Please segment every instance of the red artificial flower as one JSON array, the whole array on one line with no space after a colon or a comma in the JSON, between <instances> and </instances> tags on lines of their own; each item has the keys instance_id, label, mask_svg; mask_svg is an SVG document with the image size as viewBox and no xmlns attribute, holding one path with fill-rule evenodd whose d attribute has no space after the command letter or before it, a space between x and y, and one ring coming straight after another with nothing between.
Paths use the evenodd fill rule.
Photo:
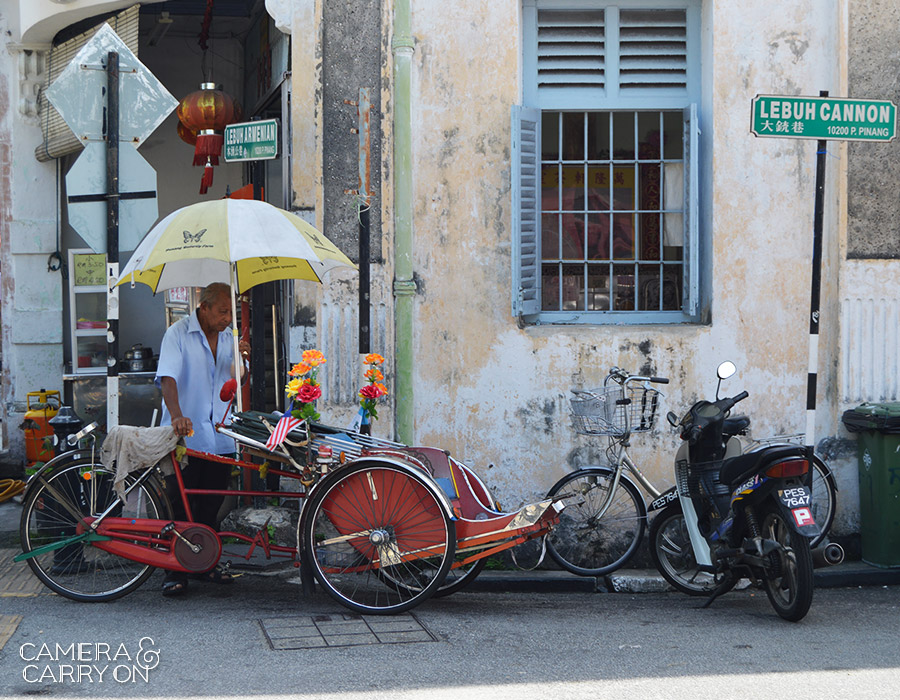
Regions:
<instances>
[{"instance_id":1,"label":"red artificial flower","mask_svg":"<svg viewBox=\"0 0 900 700\"><path fill-rule=\"evenodd\" d=\"M318 385L308 384L303 384L299 389L297 393L297 400L304 403L310 403L320 398L322 394L320 387Z\"/></svg>"},{"instance_id":2,"label":"red artificial flower","mask_svg":"<svg viewBox=\"0 0 900 700\"><path fill-rule=\"evenodd\" d=\"M376 384L370 384L363 387L359 390L359 395L365 399L376 399L384 395L385 393L380 385Z\"/></svg>"}]
</instances>

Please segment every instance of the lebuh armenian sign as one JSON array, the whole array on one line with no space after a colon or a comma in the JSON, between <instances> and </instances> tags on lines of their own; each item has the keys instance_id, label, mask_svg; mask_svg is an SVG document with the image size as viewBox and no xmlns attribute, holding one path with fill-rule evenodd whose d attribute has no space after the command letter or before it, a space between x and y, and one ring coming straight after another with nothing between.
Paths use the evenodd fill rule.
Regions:
<instances>
[{"instance_id":1,"label":"lebuh armenian sign","mask_svg":"<svg viewBox=\"0 0 900 700\"><path fill-rule=\"evenodd\" d=\"M751 132L758 137L772 137L835 140L891 141L896 136L897 106L889 101L821 97L758 95L752 100L752 113Z\"/></svg>"},{"instance_id":2,"label":"lebuh armenian sign","mask_svg":"<svg viewBox=\"0 0 900 700\"><path fill-rule=\"evenodd\" d=\"M224 136L224 161L229 162L272 159L277 158L278 130L278 123L276 119L265 120L232 124L225 127Z\"/></svg>"}]
</instances>

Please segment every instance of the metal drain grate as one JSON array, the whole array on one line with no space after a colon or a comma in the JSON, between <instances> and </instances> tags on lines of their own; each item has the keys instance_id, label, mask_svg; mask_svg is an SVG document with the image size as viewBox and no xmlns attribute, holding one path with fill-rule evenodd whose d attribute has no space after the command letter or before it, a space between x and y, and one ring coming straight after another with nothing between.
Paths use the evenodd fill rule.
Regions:
<instances>
[{"instance_id":1,"label":"metal drain grate","mask_svg":"<svg viewBox=\"0 0 900 700\"><path fill-rule=\"evenodd\" d=\"M266 618L258 620L272 650L290 650L384 644L434 642L438 639L410 612L390 617L366 617L356 614L345 614Z\"/></svg>"}]
</instances>

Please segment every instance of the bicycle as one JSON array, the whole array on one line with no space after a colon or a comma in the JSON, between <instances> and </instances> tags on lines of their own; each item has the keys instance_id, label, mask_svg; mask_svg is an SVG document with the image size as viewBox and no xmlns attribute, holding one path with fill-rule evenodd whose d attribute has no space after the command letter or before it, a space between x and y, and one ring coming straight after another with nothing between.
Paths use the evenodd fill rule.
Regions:
<instances>
[{"instance_id":1,"label":"bicycle","mask_svg":"<svg viewBox=\"0 0 900 700\"><path fill-rule=\"evenodd\" d=\"M647 509L638 484L655 500L663 493L654 486L631 459L627 451L632 433L646 432L652 429L658 416L660 392L648 384L668 384L668 378L632 375L614 366L604 381L603 387L591 390L572 390L575 395L570 401L575 429L578 434L608 437L608 465L581 468L563 477L552 486L546 497L563 500L566 505L559 522L547 536L547 551L558 565L574 574L585 576L601 576L621 568L635 553L643 537L647 520Z\"/></svg>"},{"instance_id":2,"label":"bicycle","mask_svg":"<svg viewBox=\"0 0 900 700\"><path fill-rule=\"evenodd\" d=\"M572 416L576 432L583 435L608 437L608 465L580 468L561 478L548 491L547 498L561 499L567 504L559 523L546 537L547 550L553 560L566 571L583 576L602 576L622 568L632 557L642 541L647 525L647 507L638 486L650 496L651 510L664 507L655 503L663 494L641 471L628 455L631 434L652 430L658 415L660 392L648 385L669 383L665 378L633 375L613 366L600 389L573 391ZM834 477L824 460L815 454L811 471L812 511L822 533L809 542L813 548L826 538L834 519L837 489ZM692 558L682 518L670 523L654 521L654 529L665 529L668 548L673 559ZM772 444L802 443L802 435L791 435L752 439L736 443L737 453L753 451ZM683 563L685 589L700 593L707 591L707 581L699 579L693 562Z\"/></svg>"}]
</instances>

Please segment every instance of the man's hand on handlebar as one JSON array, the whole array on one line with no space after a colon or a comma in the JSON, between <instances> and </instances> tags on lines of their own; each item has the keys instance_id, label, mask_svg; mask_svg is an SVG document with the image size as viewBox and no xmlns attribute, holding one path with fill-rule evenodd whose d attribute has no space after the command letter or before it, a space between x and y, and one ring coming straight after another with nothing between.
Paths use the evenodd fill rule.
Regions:
<instances>
[{"instance_id":1,"label":"man's hand on handlebar","mask_svg":"<svg viewBox=\"0 0 900 700\"><path fill-rule=\"evenodd\" d=\"M172 419L172 426L175 433L178 437L189 437L193 435L192 423L190 418L182 416L178 418Z\"/></svg>"}]
</instances>

